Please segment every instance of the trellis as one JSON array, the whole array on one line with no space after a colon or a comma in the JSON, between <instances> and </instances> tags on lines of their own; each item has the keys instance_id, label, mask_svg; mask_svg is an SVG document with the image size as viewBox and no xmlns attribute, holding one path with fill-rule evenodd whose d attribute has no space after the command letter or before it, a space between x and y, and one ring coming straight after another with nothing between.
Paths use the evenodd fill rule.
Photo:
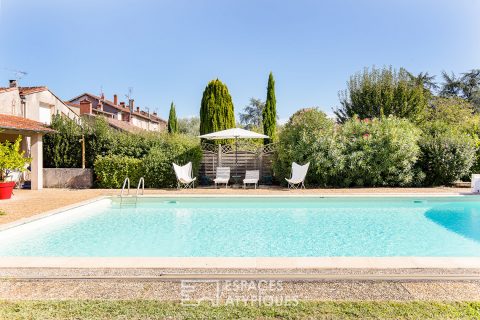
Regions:
<instances>
[{"instance_id":1,"label":"trellis","mask_svg":"<svg viewBox=\"0 0 480 320\"><path fill-rule=\"evenodd\" d=\"M246 142L248 141L238 140L237 161L237 167L235 164L235 146L230 144L222 145L218 145L207 143L202 143L202 147L203 155L199 172L201 184L210 184L215 177L217 167L230 167L232 177L236 175L238 180L244 179L246 170L260 170L260 183L267 184L271 184L272 180L272 169L273 155L275 148L275 144L262 145Z\"/></svg>"}]
</instances>

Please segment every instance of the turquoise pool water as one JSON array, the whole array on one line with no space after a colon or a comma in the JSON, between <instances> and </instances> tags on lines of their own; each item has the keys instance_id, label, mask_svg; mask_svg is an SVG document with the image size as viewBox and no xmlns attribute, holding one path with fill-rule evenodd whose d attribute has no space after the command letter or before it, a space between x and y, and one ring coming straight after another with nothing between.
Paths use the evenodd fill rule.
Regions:
<instances>
[{"instance_id":1,"label":"turquoise pool water","mask_svg":"<svg viewBox=\"0 0 480 320\"><path fill-rule=\"evenodd\" d=\"M242 198L140 198L136 207L120 207L116 200L104 200L0 232L0 256L90 256L123 257L127 256L188 257L224 257L371 256L480 256L480 197L464 197L406 198L402 197L328 198Z\"/></svg>"}]
</instances>

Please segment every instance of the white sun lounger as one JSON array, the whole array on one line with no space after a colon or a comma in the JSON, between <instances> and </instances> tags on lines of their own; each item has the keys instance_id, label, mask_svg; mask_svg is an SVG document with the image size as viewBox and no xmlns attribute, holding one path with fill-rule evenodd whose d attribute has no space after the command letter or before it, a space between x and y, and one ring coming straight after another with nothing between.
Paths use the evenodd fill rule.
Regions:
<instances>
[{"instance_id":1,"label":"white sun lounger","mask_svg":"<svg viewBox=\"0 0 480 320\"><path fill-rule=\"evenodd\" d=\"M308 163L304 165L300 165L294 162L292 164L292 174L290 179L285 178L288 183L288 188L296 189L301 188L305 188L304 181L309 167L309 163Z\"/></svg>"},{"instance_id":2,"label":"white sun lounger","mask_svg":"<svg viewBox=\"0 0 480 320\"><path fill-rule=\"evenodd\" d=\"M196 177L192 177L192 163L190 162L183 166L180 166L174 163L173 162L173 167L176 175L177 181L177 188L183 187L184 188L194 188L194 183L196 179Z\"/></svg>"},{"instance_id":3,"label":"white sun lounger","mask_svg":"<svg viewBox=\"0 0 480 320\"><path fill-rule=\"evenodd\" d=\"M228 183L230 179L230 167L217 167L216 170L216 177L214 180L215 186L216 188L218 184L226 184L226 188L228 187Z\"/></svg>"},{"instance_id":4,"label":"white sun lounger","mask_svg":"<svg viewBox=\"0 0 480 320\"><path fill-rule=\"evenodd\" d=\"M254 184L256 190L258 184L259 178L259 170L247 170L245 175L245 179L243 181L243 188L246 188L246 185L249 184Z\"/></svg>"}]
</instances>

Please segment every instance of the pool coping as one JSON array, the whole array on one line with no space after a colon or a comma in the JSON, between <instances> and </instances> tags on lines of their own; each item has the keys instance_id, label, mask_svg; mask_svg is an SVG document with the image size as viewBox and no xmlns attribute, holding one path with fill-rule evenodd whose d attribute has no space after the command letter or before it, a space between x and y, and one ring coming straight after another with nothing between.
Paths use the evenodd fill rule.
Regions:
<instances>
[{"instance_id":1,"label":"pool coping","mask_svg":"<svg viewBox=\"0 0 480 320\"><path fill-rule=\"evenodd\" d=\"M283 269L287 268L294 269L329 269L333 268L356 269L404 269L409 268L454 269L480 269L480 257L357 257L12 257L0 257L0 268L128 268L162 268L183 269L187 268L198 269ZM462 197L476 194L438 193L386 193L382 194L360 194L350 195L346 194L336 195L326 194L254 195L228 195L176 194L172 195L159 194L139 195L140 198L228 198L236 197L243 198L281 197L298 198L370 197ZM99 196L94 198L52 210L5 224L0 225L0 231L8 229L105 199L118 198L120 196Z\"/></svg>"},{"instance_id":2,"label":"pool coping","mask_svg":"<svg viewBox=\"0 0 480 320\"><path fill-rule=\"evenodd\" d=\"M315 269L434 269L480 269L480 257L0 257L0 268L122 268L126 269L147 268L192 269Z\"/></svg>"}]
</instances>

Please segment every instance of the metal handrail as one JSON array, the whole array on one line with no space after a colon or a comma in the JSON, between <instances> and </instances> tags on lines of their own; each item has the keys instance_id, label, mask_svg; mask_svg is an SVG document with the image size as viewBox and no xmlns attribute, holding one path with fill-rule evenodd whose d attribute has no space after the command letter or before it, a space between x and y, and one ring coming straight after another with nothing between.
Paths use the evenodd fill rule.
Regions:
<instances>
[{"instance_id":1,"label":"metal handrail","mask_svg":"<svg viewBox=\"0 0 480 320\"><path fill-rule=\"evenodd\" d=\"M125 189L126 184L128 183L128 189L127 193L128 191L127 195L129 195L130 189L130 181L128 177L126 177L123 183L121 194L120 196L122 197Z\"/></svg>"},{"instance_id":2,"label":"metal handrail","mask_svg":"<svg viewBox=\"0 0 480 320\"><path fill-rule=\"evenodd\" d=\"M142 188L142 192L141 195L145 194L144 193L144 177L141 177L138 184L137 188L137 192L136 195L138 196L139 191L140 187L141 184Z\"/></svg>"}]
</instances>

